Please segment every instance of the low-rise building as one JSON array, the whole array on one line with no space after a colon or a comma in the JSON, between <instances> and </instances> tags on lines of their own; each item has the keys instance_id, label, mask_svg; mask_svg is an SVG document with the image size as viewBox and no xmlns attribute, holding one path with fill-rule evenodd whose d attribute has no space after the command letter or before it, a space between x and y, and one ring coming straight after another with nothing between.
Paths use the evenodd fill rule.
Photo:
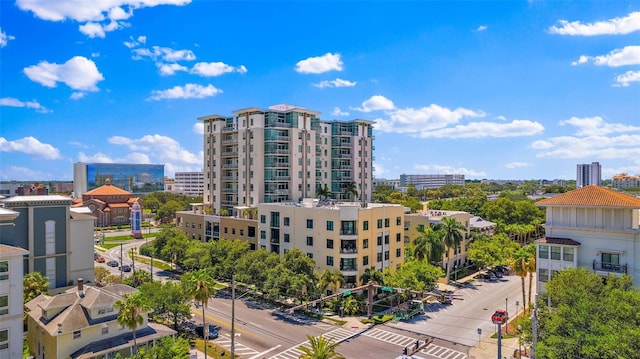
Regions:
<instances>
[{"instance_id":1,"label":"low-rise building","mask_svg":"<svg viewBox=\"0 0 640 359\"><path fill-rule=\"evenodd\" d=\"M0 359L22 358L23 348L23 258L29 252L19 247L4 245L0 244ZM18 213L0 208L0 225L6 224L3 219L9 216L18 215Z\"/></svg>"},{"instance_id":2,"label":"low-rise building","mask_svg":"<svg viewBox=\"0 0 640 359\"><path fill-rule=\"evenodd\" d=\"M118 352L124 357L130 357L134 345L133 333L129 328L121 326L117 320L118 309L115 305L117 301L124 300L124 296L136 292L135 288L121 284L104 287L85 286L82 279L78 279L77 286L55 296L41 295L26 304L28 332L28 341L31 355L37 358L79 359L100 358L113 358ZM154 341L170 335L176 335L175 331L161 324L147 322L147 313L142 313L143 322L135 331L137 347L152 345Z\"/></svg>"},{"instance_id":3,"label":"low-rise building","mask_svg":"<svg viewBox=\"0 0 640 359\"><path fill-rule=\"evenodd\" d=\"M114 225L131 224L131 210L135 203L139 201L139 197L134 197L131 192L127 191L115 186L107 179L105 184L101 186L82 194L82 196L74 200L73 207L88 207L96 218L96 226L102 227Z\"/></svg>"},{"instance_id":4,"label":"low-rise building","mask_svg":"<svg viewBox=\"0 0 640 359\"><path fill-rule=\"evenodd\" d=\"M537 269L537 287L539 292L544 292L546 283L557 271L567 268L587 268L604 277L611 275L618 276L625 274L633 276L633 286L640 286L640 199L612 190L594 185L590 185L540 201L535 204L546 209L545 238L536 241L537 253L536 265Z\"/></svg>"},{"instance_id":5,"label":"low-rise building","mask_svg":"<svg viewBox=\"0 0 640 359\"><path fill-rule=\"evenodd\" d=\"M635 176L626 174L627 173L621 173L623 174L616 175L612 177L612 188L619 189L624 189L631 188L640 187L640 175Z\"/></svg>"}]
</instances>

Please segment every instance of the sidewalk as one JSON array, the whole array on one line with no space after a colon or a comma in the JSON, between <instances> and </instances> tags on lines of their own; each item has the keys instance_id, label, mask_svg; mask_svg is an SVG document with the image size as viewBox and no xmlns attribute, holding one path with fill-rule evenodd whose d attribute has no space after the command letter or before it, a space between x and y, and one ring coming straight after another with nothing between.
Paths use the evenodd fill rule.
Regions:
<instances>
[{"instance_id":1,"label":"sidewalk","mask_svg":"<svg viewBox=\"0 0 640 359\"><path fill-rule=\"evenodd\" d=\"M468 359L497 359L498 348L497 339L489 338L483 338L479 345L477 345L469 350ZM502 349L501 353L503 358L516 358L518 347L518 338L512 338L508 339L502 339ZM529 358L523 355L522 359Z\"/></svg>"}]
</instances>

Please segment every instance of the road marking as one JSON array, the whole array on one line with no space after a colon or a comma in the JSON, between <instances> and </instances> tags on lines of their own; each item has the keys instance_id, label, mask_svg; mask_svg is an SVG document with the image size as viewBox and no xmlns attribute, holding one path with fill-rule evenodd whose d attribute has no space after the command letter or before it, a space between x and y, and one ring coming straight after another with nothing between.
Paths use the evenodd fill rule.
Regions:
<instances>
[{"instance_id":1,"label":"road marking","mask_svg":"<svg viewBox=\"0 0 640 359\"><path fill-rule=\"evenodd\" d=\"M410 347L414 345L416 338L413 338L376 328L365 332L362 335L378 340L403 347ZM426 347L419 351L433 358L442 359L465 359L468 357L464 353L448 348L439 346L432 343ZM418 358L415 355L414 358Z\"/></svg>"},{"instance_id":2,"label":"road marking","mask_svg":"<svg viewBox=\"0 0 640 359\"><path fill-rule=\"evenodd\" d=\"M280 347L282 345L278 345L276 346L271 348L267 350L257 354L250 358L248 359L256 359Z\"/></svg>"},{"instance_id":3,"label":"road marking","mask_svg":"<svg viewBox=\"0 0 640 359\"><path fill-rule=\"evenodd\" d=\"M307 340L273 356L270 357L270 359L298 359L303 352L298 348L303 347L309 347L309 341ZM340 328L335 329L335 330L321 334L325 338L329 338L334 340L334 343L339 342L357 333L350 330Z\"/></svg>"}]
</instances>

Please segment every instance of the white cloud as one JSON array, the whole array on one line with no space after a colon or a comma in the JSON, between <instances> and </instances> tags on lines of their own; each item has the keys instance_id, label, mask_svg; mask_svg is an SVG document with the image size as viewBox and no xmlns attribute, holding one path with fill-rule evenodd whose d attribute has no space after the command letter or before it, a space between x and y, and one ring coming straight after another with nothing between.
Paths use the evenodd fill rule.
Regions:
<instances>
[{"instance_id":1,"label":"white cloud","mask_svg":"<svg viewBox=\"0 0 640 359\"><path fill-rule=\"evenodd\" d=\"M432 165L426 164L417 164L413 166L416 170L432 172L446 174L463 174L466 176L478 177L481 176L486 176L486 173L483 171L478 171L461 167L455 167L448 165L440 165L436 164Z\"/></svg>"},{"instance_id":2,"label":"white cloud","mask_svg":"<svg viewBox=\"0 0 640 359\"><path fill-rule=\"evenodd\" d=\"M522 168L532 166L532 164L524 162L512 162L505 164L504 167L510 169Z\"/></svg>"},{"instance_id":3,"label":"white cloud","mask_svg":"<svg viewBox=\"0 0 640 359\"><path fill-rule=\"evenodd\" d=\"M40 142L39 140L31 136L12 141L7 141L4 137L0 137L0 152L19 152L51 160L56 159L60 159L61 157L59 150L51 145Z\"/></svg>"},{"instance_id":4,"label":"white cloud","mask_svg":"<svg viewBox=\"0 0 640 359\"><path fill-rule=\"evenodd\" d=\"M334 108L331 114L334 116L348 116L349 114L349 112L347 112L341 111L339 107L334 107Z\"/></svg>"},{"instance_id":5,"label":"white cloud","mask_svg":"<svg viewBox=\"0 0 640 359\"><path fill-rule=\"evenodd\" d=\"M98 52L92 52L91 55L91 57L95 58L100 56L100 53Z\"/></svg>"},{"instance_id":6,"label":"white cloud","mask_svg":"<svg viewBox=\"0 0 640 359\"><path fill-rule=\"evenodd\" d=\"M539 157L562 158L588 158L603 159L626 158L640 158L640 135L622 135L613 137L599 136L577 137L567 136L555 137L547 140L535 141L531 144L531 148L540 151L536 156Z\"/></svg>"},{"instance_id":7,"label":"white cloud","mask_svg":"<svg viewBox=\"0 0 640 359\"><path fill-rule=\"evenodd\" d=\"M628 34L640 30L640 12L632 12L624 17L620 17L607 20L590 23L583 23L579 21L570 22L566 20L559 20L556 25L549 27L548 32L555 34L577 36L615 35L619 35Z\"/></svg>"},{"instance_id":8,"label":"white cloud","mask_svg":"<svg viewBox=\"0 0 640 359\"><path fill-rule=\"evenodd\" d=\"M615 133L620 133L636 131L640 131L640 126L634 126L622 124L608 123L600 116L593 117L587 117L583 118L573 117L567 120L559 121L560 126L568 125L576 127L578 130L576 133L577 136L600 136Z\"/></svg>"},{"instance_id":9,"label":"white cloud","mask_svg":"<svg viewBox=\"0 0 640 359\"><path fill-rule=\"evenodd\" d=\"M70 95L70 97L71 99L76 100L83 98L86 94L87 93L81 92L75 92Z\"/></svg>"},{"instance_id":10,"label":"white cloud","mask_svg":"<svg viewBox=\"0 0 640 359\"><path fill-rule=\"evenodd\" d=\"M192 69L191 72L198 75L206 77L213 77L222 75L226 73L238 72L239 73L246 73L247 71L246 66L242 65L236 67L228 65L222 62L201 62L195 64Z\"/></svg>"},{"instance_id":11,"label":"white cloud","mask_svg":"<svg viewBox=\"0 0 640 359\"><path fill-rule=\"evenodd\" d=\"M0 98L0 106L17 107L23 108L22 107L35 109L38 112L45 113L52 112L52 111L43 106L35 100L29 101L22 101L15 98L7 97L5 98Z\"/></svg>"},{"instance_id":12,"label":"white cloud","mask_svg":"<svg viewBox=\"0 0 640 359\"><path fill-rule=\"evenodd\" d=\"M192 61L196 59L195 54L190 50L185 49L177 50L167 47L153 46L151 49L147 48L135 48L131 50L134 54L133 59L139 60L145 57L148 57L155 61L173 62L182 61ZM137 46L138 43L125 42L125 46Z\"/></svg>"},{"instance_id":13,"label":"white cloud","mask_svg":"<svg viewBox=\"0 0 640 359\"><path fill-rule=\"evenodd\" d=\"M443 128L456 123L465 117L484 117L485 113L480 111L476 111L463 108L458 108L453 110L434 104L428 106L416 109L412 108L399 109L390 113L388 120L380 119L376 120L375 128L384 132L407 133L418 133Z\"/></svg>"},{"instance_id":14,"label":"white cloud","mask_svg":"<svg viewBox=\"0 0 640 359\"><path fill-rule=\"evenodd\" d=\"M9 40L14 40L15 38L15 37L11 35L7 35L4 31L3 32L0 26L0 48L2 48L6 46Z\"/></svg>"},{"instance_id":15,"label":"white cloud","mask_svg":"<svg viewBox=\"0 0 640 359\"><path fill-rule=\"evenodd\" d=\"M337 78L334 80L330 80L332 81L325 80L318 83L312 85L320 88L333 87L351 87L356 86L357 82L352 82L347 80L339 79L341 78Z\"/></svg>"},{"instance_id":16,"label":"white cloud","mask_svg":"<svg viewBox=\"0 0 640 359\"><path fill-rule=\"evenodd\" d=\"M108 142L115 145L121 145L125 146L131 150L136 151L152 153L162 162L166 162L190 164L197 164L201 165L203 160L202 157L194 154L181 147L177 141L169 137L156 134L154 135L146 135L137 139L133 139L121 136L114 136L109 138Z\"/></svg>"},{"instance_id":17,"label":"white cloud","mask_svg":"<svg viewBox=\"0 0 640 359\"><path fill-rule=\"evenodd\" d=\"M222 90L217 88L210 84L206 87L198 84L187 84L184 86L176 86L170 89L152 91L152 96L148 99L152 100L171 99L189 99L194 98L199 99L214 96L223 92Z\"/></svg>"},{"instance_id":18,"label":"white cloud","mask_svg":"<svg viewBox=\"0 0 640 359\"><path fill-rule=\"evenodd\" d=\"M98 70L95 63L91 60L81 56L76 56L61 65L44 61L41 62L37 65L29 66L23 70L28 78L47 87L55 87L58 81L64 83L71 88L75 90L92 91L97 91L97 82L104 80L103 76Z\"/></svg>"},{"instance_id":19,"label":"white cloud","mask_svg":"<svg viewBox=\"0 0 640 359\"><path fill-rule=\"evenodd\" d=\"M481 25L475 30L479 32L487 30L488 27L485 25Z\"/></svg>"},{"instance_id":20,"label":"white cloud","mask_svg":"<svg viewBox=\"0 0 640 359\"><path fill-rule=\"evenodd\" d=\"M581 55L577 61L572 62L573 66L586 63L590 61L599 66L603 66L616 67L630 65L640 65L640 46L635 45L633 46L627 46L621 49L616 49L605 55L590 57L592 56Z\"/></svg>"},{"instance_id":21,"label":"white cloud","mask_svg":"<svg viewBox=\"0 0 640 359\"><path fill-rule=\"evenodd\" d=\"M374 172L377 178L381 176L389 173L389 171L380 164L376 162L375 164L374 162Z\"/></svg>"},{"instance_id":22,"label":"white cloud","mask_svg":"<svg viewBox=\"0 0 640 359\"><path fill-rule=\"evenodd\" d=\"M498 116L497 116L494 118L501 121L505 121L508 119L504 116L500 115Z\"/></svg>"},{"instance_id":23,"label":"white cloud","mask_svg":"<svg viewBox=\"0 0 640 359\"><path fill-rule=\"evenodd\" d=\"M633 82L640 82L640 71L627 71L627 72L623 74L616 77L616 84L613 86L627 87Z\"/></svg>"},{"instance_id":24,"label":"white cloud","mask_svg":"<svg viewBox=\"0 0 640 359\"><path fill-rule=\"evenodd\" d=\"M172 64L156 63L162 76L168 76L173 75L177 72L180 71L184 71L184 72L188 71L188 68L184 66L174 63Z\"/></svg>"},{"instance_id":25,"label":"white cloud","mask_svg":"<svg viewBox=\"0 0 640 359\"><path fill-rule=\"evenodd\" d=\"M193 132L199 135L203 135L204 133L204 123L202 122L198 122L193 125Z\"/></svg>"},{"instance_id":26,"label":"white cloud","mask_svg":"<svg viewBox=\"0 0 640 359\"><path fill-rule=\"evenodd\" d=\"M37 17L44 20L53 21L63 21L69 19L82 24L79 28L80 31L90 37L104 37L106 33L129 25L124 21L132 17L134 10L161 5L173 5L180 6L188 4L192 0L108 0L96 1L74 0L17 0L17 6L24 11L31 11Z\"/></svg>"},{"instance_id":27,"label":"white cloud","mask_svg":"<svg viewBox=\"0 0 640 359\"><path fill-rule=\"evenodd\" d=\"M352 108L350 109L365 112L369 112L379 110L392 110L396 108L392 101L381 95L374 95L368 99L363 102L361 108Z\"/></svg>"},{"instance_id":28,"label":"white cloud","mask_svg":"<svg viewBox=\"0 0 640 359\"><path fill-rule=\"evenodd\" d=\"M61 180L61 178L55 176L50 173L38 171L31 168L22 167L18 166L9 166L7 167L3 167L0 173L0 179L5 180L14 180L17 178L35 178L43 180Z\"/></svg>"},{"instance_id":29,"label":"white cloud","mask_svg":"<svg viewBox=\"0 0 640 359\"><path fill-rule=\"evenodd\" d=\"M318 74L334 70L338 71L342 71L343 67L343 63L340 54L327 53L323 55L316 57L310 57L304 60L299 61L296 65L295 71L299 73L310 74Z\"/></svg>"},{"instance_id":30,"label":"white cloud","mask_svg":"<svg viewBox=\"0 0 640 359\"><path fill-rule=\"evenodd\" d=\"M422 131L417 136L421 138L488 138L486 137L498 138L530 136L542 133L544 130L544 126L538 122L527 120L514 120L508 123L480 122L474 122L464 125L459 125L452 127L443 128L430 131Z\"/></svg>"}]
</instances>

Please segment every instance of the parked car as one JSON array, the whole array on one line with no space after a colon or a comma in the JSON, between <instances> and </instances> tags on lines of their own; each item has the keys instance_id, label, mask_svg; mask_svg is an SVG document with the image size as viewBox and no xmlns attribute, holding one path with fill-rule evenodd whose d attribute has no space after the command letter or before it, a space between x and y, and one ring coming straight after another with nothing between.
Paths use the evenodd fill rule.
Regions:
<instances>
[{"instance_id":1,"label":"parked car","mask_svg":"<svg viewBox=\"0 0 640 359\"><path fill-rule=\"evenodd\" d=\"M503 273L501 269L495 268L493 268L489 270L489 272L494 274L497 278L503 278Z\"/></svg>"},{"instance_id":2,"label":"parked car","mask_svg":"<svg viewBox=\"0 0 640 359\"><path fill-rule=\"evenodd\" d=\"M491 272L487 272L487 273L481 275L481 278L486 281L497 281L497 278L495 274Z\"/></svg>"},{"instance_id":3,"label":"parked car","mask_svg":"<svg viewBox=\"0 0 640 359\"><path fill-rule=\"evenodd\" d=\"M105 263L105 258L101 256L99 256L95 258L95 261L99 263Z\"/></svg>"},{"instance_id":4,"label":"parked car","mask_svg":"<svg viewBox=\"0 0 640 359\"><path fill-rule=\"evenodd\" d=\"M126 264L125 263L122 267L121 265L121 270L125 272L130 272L132 269L130 265Z\"/></svg>"},{"instance_id":5,"label":"parked car","mask_svg":"<svg viewBox=\"0 0 640 359\"><path fill-rule=\"evenodd\" d=\"M219 329L213 325L209 324L208 327L208 333L209 339L214 339L218 338L219 334ZM204 332L203 328L205 328L201 325L198 325L195 329L196 333L199 337L204 338Z\"/></svg>"},{"instance_id":6,"label":"parked car","mask_svg":"<svg viewBox=\"0 0 640 359\"><path fill-rule=\"evenodd\" d=\"M108 262L107 261L107 265L111 267L118 267L119 265L118 261L116 260L112 260Z\"/></svg>"},{"instance_id":7,"label":"parked car","mask_svg":"<svg viewBox=\"0 0 640 359\"><path fill-rule=\"evenodd\" d=\"M503 275L509 275L510 271L508 266L504 265L497 265L499 266L495 266L495 269L501 271Z\"/></svg>"}]
</instances>

